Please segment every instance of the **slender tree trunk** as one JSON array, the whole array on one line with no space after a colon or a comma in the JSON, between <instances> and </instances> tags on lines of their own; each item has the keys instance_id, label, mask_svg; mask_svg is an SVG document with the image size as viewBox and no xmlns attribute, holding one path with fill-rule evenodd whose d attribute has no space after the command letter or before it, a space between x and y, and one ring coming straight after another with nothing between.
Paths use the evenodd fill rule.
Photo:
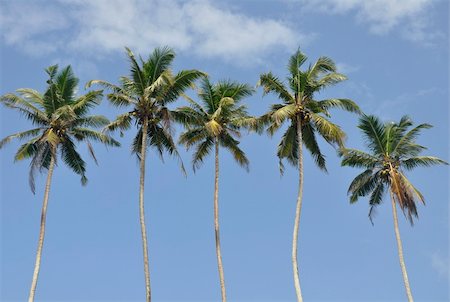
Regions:
<instances>
[{"instance_id":1,"label":"slender tree trunk","mask_svg":"<svg viewBox=\"0 0 450 302\"><path fill-rule=\"evenodd\" d=\"M303 189L303 157L302 148L303 146L302 141L301 120L298 116L297 125L298 149L298 158L299 180L298 196L297 198L296 211L294 227L293 235L292 250L292 260L294 280L294 284L296 292L298 302L302 302L303 301L300 284L298 265L297 258L298 235L300 218L301 212L302 201Z\"/></svg>"},{"instance_id":2,"label":"slender tree trunk","mask_svg":"<svg viewBox=\"0 0 450 302\"><path fill-rule=\"evenodd\" d=\"M143 251L144 265L145 278L146 290L146 302L150 302L151 300L150 274L149 269L148 248L147 239L145 219L144 204L144 195L145 173L145 164L147 144L147 138L148 120L144 118L142 129L142 144L141 149L140 172L140 186L139 201L140 221L142 240Z\"/></svg>"},{"instance_id":3,"label":"slender tree trunk","mask_svg":"<svg viewBox=\"0 0 450 302\"><path fill-rule=\"evenodd\" d=\"M397 244L398 250L399 259L403 277L406 293L409 302L413 302L413 299L409 283L406 267L404 260L402 244L399 230L397 213L396 204L393 195L392 190L391 193L391 199L393 214L394 226Z\"/></svg>"},{"instance_id":4,"label":"slender tree trunk","mask_svg":"<svg viewBox=\"0 0 450 302\"><path fill-rule=\"evenodd\" d=\"M55 160L56 152L54 148L52 148L52 152L48 172L45 189L42 209L41 212L41 217L39 238L37 251L36 255L35 266L28 301L33 302L34 300L35 294L38 278L40 267L41 258L43 245L44 241L46 220L47 206L49 197L49 193L51 185L51 182L55 164Z\"/></svg>"},{"instance_id":5,"label":"slender tree trunk","mask_svg":"<svg viewBox=\"0 0 450 302\"><path fill-rule=\"evenodd\" d=\"M219 179L219 144L216 139L215 146L215 178L214 201L214 217L215 235L216 251L220 283L221 290L222 302L226 302L226 293L225 286L224 273L222 261L220 244L219 221L219 206L218 201Z\"/></svg>"}]
</instances>

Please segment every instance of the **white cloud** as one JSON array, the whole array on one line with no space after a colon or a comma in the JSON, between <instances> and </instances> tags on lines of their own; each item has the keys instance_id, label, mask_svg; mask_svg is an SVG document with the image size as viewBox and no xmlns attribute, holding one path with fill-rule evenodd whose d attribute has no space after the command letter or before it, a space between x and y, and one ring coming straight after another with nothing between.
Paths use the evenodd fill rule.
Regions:
<instances>
[{"instance_id":1,"label":"white cloud","mask_svg":"<svg viewBox=\"0 0 450 302\"><path fill-rule=\"evenodd\" d=\"M308 37L297 33L285 23L272 19L258 19L240 12L221 7L211 0L182 1L178 0L95 0L60 0L51 3L45 2L34 3L30 1L6 2L0 16L3 38L6 44L14 45L30 53L40 54L57 51L78 52L94 55L106 56L111 52L122 51L125 44L138 52L144 53L159 45L168 45L178 50L210 57L217 57L232 61L258 61L275 48L293 50L301 41L303 45Z\"/></svg>"},{"instance_id":2,"label":"white cloud","mask_svg":"<svg viewBox=\"0 0 450 302\"><path fill-rule=\"evenodd\" d=\"M338 72L342 73L346 75L356 72L360 70L360 66L352 65L347 63L339 62L335 64L336 65Z\"/></svg>"},{"instance_id":3,"label":"white cloud","mask_svg":"<svg viewBox=\"0 0 450 302\"><path fill-rule=\"evenodd\" d=\"M368 25L371 32L375 34L385 34L397 28L403 37L410 40L428 45L435 39L443 35L439 31L430 32L430 19L428 13L430 8L437 0L338 0L293 0L300 2L310 10L320 11L325 13L336 14L354 13L358 22Z\"/></svg>"},{"instance_id":4,"label":"white cloud","mask_svg":"<svg viewBox=\"0 0 450 302\"><path fill-rule=\"evenodd\" d=\"M448 278L449 276L450 265L449 261L448 256L442 256L440 252L436 252L431 255L431 263L432 267L439 275L439 276Z\"/></svg>"}]
</instances>

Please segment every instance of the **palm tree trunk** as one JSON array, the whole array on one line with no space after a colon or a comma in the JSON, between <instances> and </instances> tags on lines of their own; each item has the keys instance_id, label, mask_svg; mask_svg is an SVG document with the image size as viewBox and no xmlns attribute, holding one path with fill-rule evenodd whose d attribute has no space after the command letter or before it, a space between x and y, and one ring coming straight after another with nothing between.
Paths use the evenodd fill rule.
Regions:
<instances>
[{"instance_id":1,"label":"palm tree trunk","mask_svg":"<svg viewBox=\"0 0 450 302\"><path fill-rule=\"evenodd\" d=\"M403 277L407 297L409 302L413 302L413 299L410 287L403 255L402 241L401 241L398 223L398 221L396 205L393 195L392 190L391 193L391 200L393 213L394 227L395 231L398 250L399 259Z\"/></svg>"},{"instance_id":2,"label":"palm tree trunk","mask_svg":"<svg viewBox=\"0 0 450 302\"><path fill-rule=\"evenodd\" d=\"M145 164L147 144L147 138L148 120L145 118L143 122L142 131L142 139L140 167L140 188L139 199L140 221L141 231L143 251L144 263L145 281L146 287L146 302L151 302L150 274L149 270L148 249L146 229L145 219L144 204L144 195L145 173Z\"/></svg>"},{"instance_id":3,"label":"palm tree trunk","mask_svg":"<svg viewBox=\"0 0 450 302\"><path fill-rule=\"evenodd\" d=\"M298 149L298 158L299 180L298 196L297 198L296 211L294 227L293 235L292 250L292 259L294 279L294 284L296 292L298 302L303 302L300 284L297 257L298 235L299 226L301 210L302 203L303 187L303 166L302 141L301 120L298 116L297 125Z\"/></svg>"},{"instance_id":4,"label":"palm tree trunk","mask_svg":"<svg viewBox=\"0 0 450 302\"><path fill-rule=\"evenodd\" d=\"M40 267L41 258L43 245L44 241L46 220L47 206L49 197L49 193L51 185L51 182L55 164L55 160L56 152L54 148L52 148L52 152L48 172L45 189L42 209L41 212L41 217L39 238L34 270L28 301L33 302L34 300L35 294L38 278Z\"/></svg>"},{"instance_id":5,"label":"palm tree trunk","mask_svg":"<svg viewBox=\"0 0 450 302\"><path fill-rule=\"evenodd\" d=\"M220 244L219 223L219 206L218 201L219 179L219 144L217 139L215 145L215 178L214 201L214 219L215 233L216 253L217 259L221 290L222 302L226 302L226 293L225 286L224 273L221 254Z\"/></svg>"}]
</instances>

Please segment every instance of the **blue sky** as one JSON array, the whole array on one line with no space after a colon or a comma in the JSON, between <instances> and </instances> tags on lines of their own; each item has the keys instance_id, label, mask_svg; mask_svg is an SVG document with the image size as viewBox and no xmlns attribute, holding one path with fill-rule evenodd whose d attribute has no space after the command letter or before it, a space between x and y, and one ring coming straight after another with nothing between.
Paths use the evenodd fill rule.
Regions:
<instances>
[{"instance_id":1,"label":"blue sky","mask_svg":"<svg viewBox=\"0 0 450 302\"><path fill-rule=\"evenodd\" d=\"M350 79L321 93L318 98L346 97L357 101L365 112L377 114L385 121L397 120L406 113L417 123L427 122L435 125L418 139L430 149L427 153L448 160L449 132L449 76L448 1L440 0L358 0L202 1L97 0L23 1L1 1L1 65L0 94L24 87L45 90L45 69L49 64L72 65L82 84L96 78L116 82L119 76L129 74L124 45L145 57L157 46L170 45L177 53L174 70L196 68L207 72L213 80L231 79L255 85L260 73L270 71L284 79L288 57L299 47L313 60L322 55L330 56ZM138 163L129 150L132 131L120 138L123 148L109 149L95 145L99 167L89 158L86 146L78 147L88 162L88 186L81 187L78 177L61 164L55 171L49 205L46 236L37 295L38 301L143 301L144 283L138 214ZM405 299L394 234L391 209L387 197L378 210L373 227L367 218L368 202L364 199L350 206L346 193L349 183L359 170L341 167L334 150L321 141L322 148L327 157L329 173L320 172L306 154L304 203L300 228L299 261L303 294L306 301L400 301ZM279 176L276 149L281 131L272 138L251 134L243 136L241 145L251 161L249 174L237 166L228 154L221 152L220 199L221 239L228 298L233 301L295 301L290 258L293 221L298 180L296 170L289 167L283 177ZM155 301L219 301L220 295L214 245L213 214L213 161L210 157L197 173L183 177L174 159L166 156L164 164L152 150L147 161L146 204L153 297ZM426 206L419 205L419 220L412 228L400 214L400 227L412 291L417 301L449 301L449 171L445 166L418 170L408 175L426 197ZM13 156L20 143L15 142L1 149L1 301L23 301L27 298L34 262L45 176L38 177L36 196L28 189L28 162L13 163ZM335 111L332 118L348 133L347 146L364 149L356 115ZM31 127L18 114L1 107L1 137ZM251 114L260 115L276 100L274 96L262 97L261 89L247 101ZM112 119L121 112L105 102L94 111ZM182 158L188 166L191 154L180 148Z\"/></svg>"}]
</instances>

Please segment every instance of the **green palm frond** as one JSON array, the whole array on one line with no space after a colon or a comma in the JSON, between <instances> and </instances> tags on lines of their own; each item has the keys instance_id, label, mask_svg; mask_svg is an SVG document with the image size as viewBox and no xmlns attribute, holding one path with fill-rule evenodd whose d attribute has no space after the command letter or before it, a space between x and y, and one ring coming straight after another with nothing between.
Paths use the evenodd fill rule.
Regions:
<instances>
[{"instance_id":1,"label":"green palm frond","mask_svg":"<svg viewBox=\"0 0 450 302\"><path fill-rule=\"evenodd\" d=\"M26 100L15 95L11 93L8 93L0 97L0 102L4 104L6 107L17 110L21 113L25 115L27 119L29 119L33 124L38 125L45 125L48 121L47 115L41 110Z\"/></svg>"},{"instance_id":2,"label":"green palm frond","mask_svg":"<svg viewBox=\"0 0 450 302\"><path fill-rule=\"evenodd\" d=\"M364 115L360 118L360 122L358 126L363 132L368 143L368 147L372 150L374 150L376 154L385 154L385 147L386 143L385 136L385 127L378 118L372 115Z\"/></svg>"},{"instance_id":3,"label":"green palm frond","mask_svg":"<svg viewBox=\"0 0 450 302\"><path fill-rule=\"evenodd\" d=\"M71 66L69 65L56 74L55 80L54 85L55 83L55 89L57 89L59 97L58 99L60 103L58 107L72 103L79 80L74 75Z\"/></svg>"},{"instance_id":4,"label":"green palm frond","mask_svg":"<svg viewBox=\"0 0 450 302\"><path fill-rule=\"evenodd\" d=\"M422 150L426 148L415 143L415 140L423 129L428 129L432 128L432 125L424 123L417 126L412 129L405 134L397 140L399 142L393 146L391 153L396 156L402 155L403 156L415 156L419 154Z\"/></svg>"},{"instance_id":5,"label":"green palm frond","mask_svg":"<svg viewBox=\"0 0 450 302\"><path fill-rule=\"evenodd\" d=\"M305 146L309 151L315 162L318 167L324 171L327 172L326 166L326 162L325 157L321 152L320 148L317 142L314 130L314 129L309 122L302 127L302 134L303 142Z\"/></svg>"},{"instance_id":6,"label":"green palm frond","mask_svg":"<svg viewBox=\"0 0 450 302\"><path fill-rule=\"evenodd\" d=\"M14 160L17 161L27 159L34 156L38 150L38 146L39 146L38 142L41 138L41 136L39 136L34 138L20 146L18 150L15 155Z\"/></svg>"},{"instance_id":7,"label":"green palm frond","mask_svg":"<svg viewBox=\"0 0 450 302\"><path fill-rule=\"evenodd\" d=\"M323 56L318 58L318 59L312 66L308 71L308 74L311 79L316 79L320 76L324 74L329 72L333 73L336 72L336 66L333 60L330 58Z\"/></svg>"},{"instance_id":8,"label":"green palm frond","mask_svg":"<svg viewBox=\"0 0 450 302\"><path fill-rule=\"evenodd\" d=\"M379 182L372 192L370 196L369 203L370 206L368 215L369 219L373 226L373 219L376 213L375 209L376 209L377 206L381 204L383 196L385 190L385 186L383 182Z\"/></svg>"},{"instance_id":9,"label":"green palm frond","mask_svg":"<svg viewBox=\"0 0 450 302\"><path fill-rule=\"evenodd\" d=\"M339 147L343 147L346 136L343 130L338 126L319 114L311 113L311 121L314 125L314 126L317 131L326 141L332 145L336 145Z\"/></svg>"},{"instance_id":10,"label":"green palm frond","mask_svg":"<svg viewBox=\"0 0 450 302\"><path fill-rule=\"evenodd\" d=\"M155 82L157 78L158 78L165 72L170 69L170 67L175 57L175 52L169 47L166 46L164 47L155 48L153 52L150 55L148 60L143 63L143 70L145 77L147 80L146 85L150 87L150 84Z\"/></svg>"},{"instance_id":11,"label":"green palm frond","mask_svg":"<svg viewBox=\"0 0 450 302\"><path fill-rule=\"evenodd\" d=\"M41 132L43 128L36 128L29 130L20 132L10 135L6 137L0 141L0 149L6 144L10 142L13 139L22 139L37 135Z\"/></svg>"},{"instance_id":12,"label":"green palm frond","mask_svg":"<svg viewBox=\"0 0 450 302\"><path fill-rule=\"evenodd\" d=\"M329 109L334 108L339 108L348 111L348 112L361 113L361 111L358 105L353 101L349 99L342 99L344 98L339 99L335 98L330 98L332 99L328 99L317 102L317 105L323 109L328 111Z\"/></svg>"},{"instance_id":13,"label":"green palm frond","mask_svg":"<svg viewBox=\"0 0 450 302\"><path fill-rule=\"evenodd\" d=\"M279 99L281 99L284 103L289 104L294 103L295 101L293 97L288 91L284 84L275 76L271 73L270 72L268 73L260 75L260 79L257 85L258 86L262 86L264 94L273 93L277 95Z\"/></svg>"},{"instance_id":14,"label":"green palm frond","mask_svg":"<svg viewBox=\"0 0 450 302\"><path fill-rule=\"evenodd\" d=\"M233 156L236 162L242 167L249 171L249 161L245 154L239 147L239 141L238 141L233 138L227 133L222 133L224 134L220 135L219 140L220 145L228 149Z\"/></svg>"},{"instance_id":15,"label":"green palm frond","mask_svg":"<svg viewBox=\"0 0 450 302\"><path fill-rule=\"evenodd\" d=\"M439 158L431 156L415 156L417 157L412 157L401 161L402 166L409 170L413 169L420 166L427 167L434 165L445 164L443 165L447 165L449 164L445 161Z\"/></svg>"},{"instance_id":16,"label":"green palm frond","mask_svg":"<svg viewBox=\"0 0 450 302\"><path fill-rule=\"evenodd\" d=\"M28 152L32 153L31 159L29 173L29 185L31 190L34 195L35 193L35 175L38 170L41 172L45 169L48 169L52 156L54 156L56 162L56 155L50 150L54 149L49 143L43 140L39 140L31 146L30 144Z\"/></svg>"},{"instance_id":17,"label":"green palm frond","mask_svg":"<svg viewBox=\"0 0 450 302\"><path fill-rule=\"evenodd\" d=\"M298 144L297 129L295 124L291 124L288 128L285 133L284 133L278 146L277 155L279 159L279 163L280 173L283 174L284 172L284 166L282 160L287 159L292 165L296 166L298 162Z\"/></svg>"},{"instance_id":18,"label":"green palm frond","mask_svg":"<svg viewBox=\"0 0 450 302\"><path fill-rule=\"evenodd\" d=\"M365 178L361 177L357 182L358 185L356 187L356 183L353 187L349 187L350 199L350 203L354 203L359 199L357 198L365 196L370 193L377 187L381 180L380 177L379 173L374 173L370 175L365 175Z\"/></svg>"},{"instance_id":19,"label":"green palm frond","mask_svg":"<svg viewBox=\"0 0 450 302\"><path fill-rule=\"evenodd\" d=\"M133 83L135 88L140 95L144 95L145 88L147 87L147 81L146 81L143 73L140 66L135 57L132 51L127 47L125 47L126 51L127 54L131 64L130 65L131 78L133 79Z\"/></svg>"},{"instance_id":20,"label":"green palm frond","mask_svg":"<svg viewBox=\"0 0 450 302\"><path fill-rule=\"evenodd\" d=\"M371 169L376 167L381 162L378 158L370 154L360 150L346 148L341 150L341 156L343 157L342 162L342 166L346 166Z\"/></svg>"},{"instance_id":21,"label":"green palm frond","mask_svg":"<svg viewBox=\"0 0 450 302\"><path fill-rule=\"evenodd\" d=\"M61 144L61 157L64 162L77 174L81 175L81 182L84 186L87 182L87 179L85 175L86 170L84 161L76 150L75 145L70 138L66 137Z\"/></svg>"},{"instance_id":22,"label":"green palm frond","mask_svg":"<svg viewBox=\"0 0 450 302\"><path fill-rule=\"evenodd\" d=\"M16 90L23 98L36 105L37 105L42 108L44 105L44 98L42 94L35 90L30 88L21 88Z\"/></svg>"},{"instance_id":23,"label":"green palm frond","mask_svg":"<svg viewBox=\"0 0 450 302\"><path fill-rule=\"evenodd\" d=\"M296 77L297 76L301 73L300 69L302 65L306 62L307 58L307 56L303 53L302 53L300 49L296 49L298 50L289 58L288 67L289 72L292 77Z\"/></svg>"},{"instance_id":24,"label":"green palm frond","mask_svg":"<svg viewBox=\"0 0 450 302\"><path fill-rule=\"evenodd\" d=\"M190 88L194 88L195 81L206 76L206 73L196 70L182 70L174 77L171 84L167 86L162 95L158 96L159 102L163 105L176 101L180 97L181 97L186 90Z\"/></svg>"},{"instance_id":25,"label":"green palm frond","mask_svg":"<svg viewBox=\"0 0 450 302\"><path fill-rule=\"evenodd\" d=\"M355 177L351 183L348 189L347 194L351 194L356 191L363 185L368 182L371 178L373 174L373 170L371 169L367 169L360 174ZM352 203L356 201L357 200L351 200Z\"/></svg>"},{"instance_id":26,"label":"green palm frond","mask_svg":"<svg viewBox=\"0 0 450 302\"><path fill-rule=\"evenodd\" d=\"M294 117L295 112L296 108L295 104L290 104L286 105L276 104L277 105L272 105L272 109L271 118L275 124L281 124L286 120Z\"/></svg>"},{"instance_id":27,"label":"green palm frond","mask_svg":"<svg viewBox=\"0 0 450 302\"><path fill-rule=\"evenodd\" d=\"M128 130L131 126L132 117L132 113L128 112L120 115L116 117L116 119L105 126L103 131L114 131L118 129L121 131Z\"/></svg>"},{"instance_id":28,"label":"green palm frond","mask_svg":"<svg viewBox=\"0 0 450 302\"><path fill-rule=\"evenodd\" d=\"M195 153L193 155L192 163L194 172L199 168L203 162L205 157L210 154L211 151L214 145L214 140L209 137L197 145Z\"/></svg>"},{"instance_id":29,"label":"green palm frond","mask_svg":"<svg viewBox=\"0 0 450 302\"><path fill-rule=\"evenodd\" d=\"M110 136L100 132L86 128L73 128L75 129L71 129L70 134L72 134L77 140L82 141L86 140L87 139L103 143L104 145L111 146L116 146L116 147L120 146L120 143L115 140L111 137Z\"/></svg>"},{"instance_id":30,"label":"green palm frond","mask_svg":"<svg viewBox=\"0 0 450 302\"><path fill-rule=\"evenodd\" d=\"M180 144L184 144L187 149L188 149L194 145L198 144L201 141L205 140L209 135L205 127L198 127L196 128L190 129L186 131L180 135L179 142Z\"/></svg>"},{"instance_id":31,"label":"green palm frond","mask_svg":"<svg viewBox=\"0 0 450 302\"><path fill-rule=\"evenodd\" d=\"M109 120L104 116L100 115L92 115L85 117L81 118L77 118L76 123L72 124L75 126L80 126L97 128L108 125L109 124Z\"/></svg>"},{"instance_id":32,"label":"green palm frond","mask_svg":"<svg viewBox=\"0 0 450 302\"><path fill-rule=\"evenodd\" d=\"M194 126L200 126L202 125L205 118L203 111L198 112L197 110L191 107L185 107L187 106L183 107L180 107L173 111L171 111L171 115L173 119L174 120L179 123L185 126L193 125Z\"/></svg>"},{"instance_id":33,"label":"green palm frond","mask_svg":"<svg viewBox=\"0 0 450 302\"><path fill-rule=\"evenodd\" d=\"M103 96L103 91L99 90L95 91L91 91L84 95L79 98L71 105L74 112L78 115L83 115L88 112L88 110L100 104L102 96Z\"/></svg>"},{"instance_id":34,"label":"green palm frond","mask_svg":"<svg viewBox=\"0 0 450 302\"><path fill-rule=\"evenodd\" d=\"M313 84L318 89L322 89L326 87L331 86L343 81L347 80L347 78L345 75L338 73L333 72L333 73L326 74L326 75L317 80L317 82Z\"/></svg>"}]
</instances>

